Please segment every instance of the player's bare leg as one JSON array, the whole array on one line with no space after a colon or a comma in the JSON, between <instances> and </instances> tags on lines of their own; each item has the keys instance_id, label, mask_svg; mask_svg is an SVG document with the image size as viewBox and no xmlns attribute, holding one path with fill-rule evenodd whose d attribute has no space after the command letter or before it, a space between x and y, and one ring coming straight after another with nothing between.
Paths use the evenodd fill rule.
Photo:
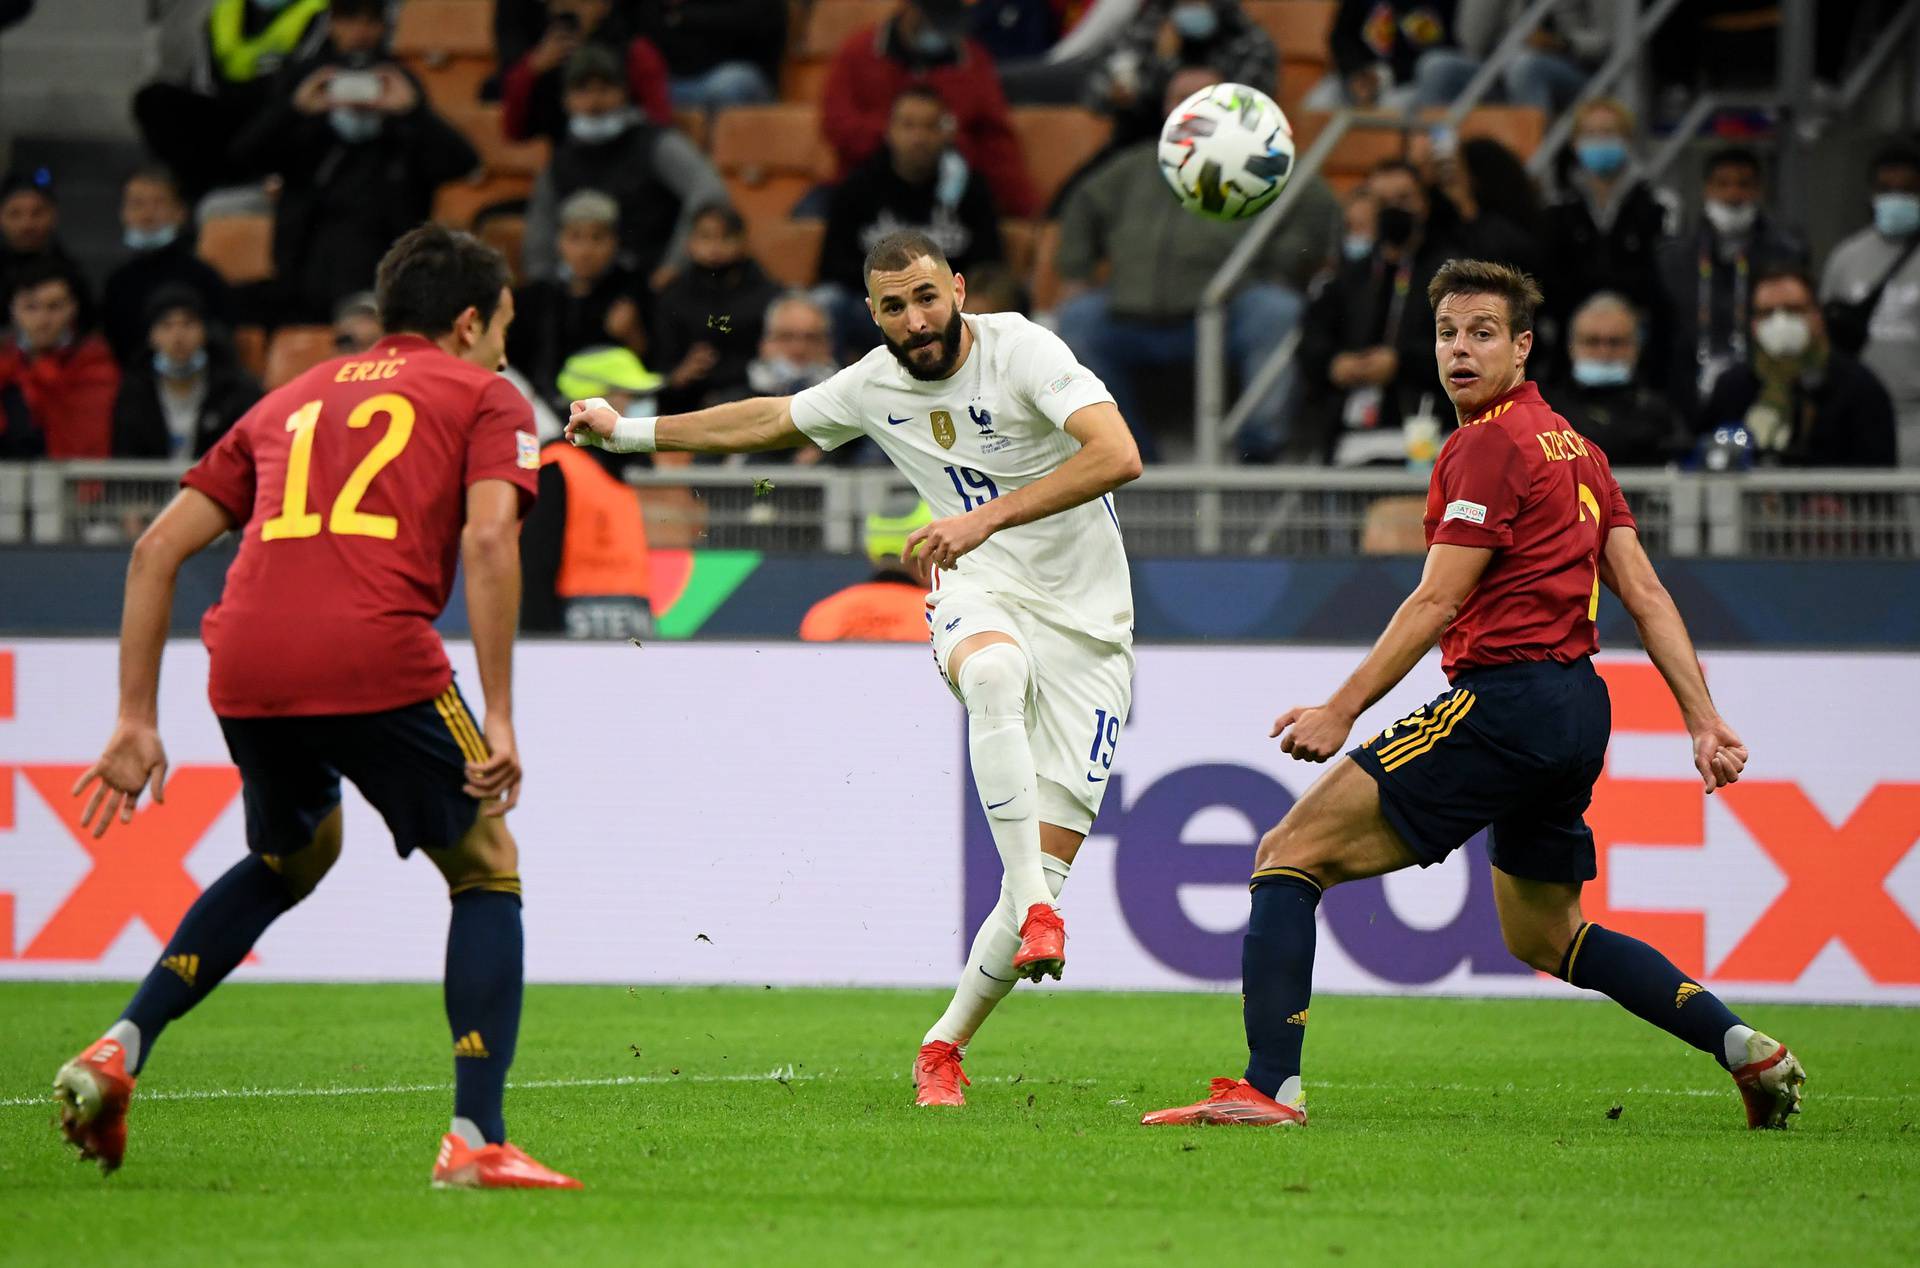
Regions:
<instances>
[{"instance_id":1,"label":"player's bare leg","mask_svg":"<svg viewBox=\"0 0 1920 1268\"><path fill-rule=\"evenodd\" d=\"M1576 985L1604 993L1632 1013L1713 1056L1732 1075L1741 1094L1750 1128L1784 1128L1799 1106L1805 1071L1787 1047L1746 1025L1714 995L1692 981L1653 946L1582 920L1579 885L1526 879L1493 869L1495 902L1507 947L1521 961Z\"/></svg>"},{"instance_id":2,"label":"player's bare leg","mask_svg":"<svg viewBox=\"0 0 1920 1268\"><path fill-rule=\"evenodd\" d=\"M507 1141L502 1109L506 1079L517 1043L523 986L523 944L517 844L501 818L481 814L461 841L449 849L424 851L447 880L452 901L445 978L445 1004L452 1035L456 1086L453 1118L432 1171L434 1187L501 1188L580 1188L578 1181L544 1167Z\"/></svg>"},{"instance_id":3,"label":"player's bare leg","mask_svg":"<svg viewBox=\"0 0 1920 1268\"><path fill-rule=\"evenodd\" d=\"M1013 962L1021 943L1012 900L1003 882L999 901L976 932L965 967L949 1006L925 1036L912 1070L918 1106L960 1106L966 1103L962 1086L969 1083L960 1066L967 1046L983 1021L1016 984ZM1044 867L1052 896L1058 899L1085 835L1054 824L1040 824Z\"/></svg>"},{"instance_id":4,"label":"player's bare leg","mask_svg":"<svg viewBox=\"0 0 1920 1268\"><path fill-rule=\"evenodd\" d=\"M1243 950L1243 1008L1250 1060L1241 1079L1214 1078L1208 1099L1196 1104L1148 1113L1141 1121L1147 1125L1232 1124L1294 1126L1307 1122L1299 1066L1309 1005L1316 933L1315 912L1321 893L1334 884L1396 871L1417 861L1381 814L1377 783L1350 759L1343 756L1260 842L1252 884L1252 912Z\"/></svg>"},{"instance_id":5,"label":"player's bare leg","mask_svg":"<svg viewBox=\"0 0 1920 1268\"><path fill-rule=\"evenodd\" d=\"M989 630L962 640L950 655L946 671L967 709L970 762L974 779L1003 866L1005 890L1010 897L1021 941L1013 960L1014 975L1036 981L1048 973L1058 980L1064 969L1064 925L1053 905L1053 893L1042 861L1037 772L1028 735L1028 698L1033 676L1024 649L1008 634Z\"/></svg>"},{"instance_id":6,"label":"player's bare leg","mask_svg":"<svg viewBox=\"0 0 1920 1268\"><path fill-rule=\"evenodd\" d=\"M104 1173L114 1172L123 1160L127 1134L126 1117L138 1075L162 1029L204 999L241 962L270 924L314 889L340 855L343 822L337 805L303 847L282 855L249 855L213 883L191 906L120 1019L102 1037L64 1065L53 1080L61 1131L83 1160L97 1161Z\"/></svg>"}]
</instances>

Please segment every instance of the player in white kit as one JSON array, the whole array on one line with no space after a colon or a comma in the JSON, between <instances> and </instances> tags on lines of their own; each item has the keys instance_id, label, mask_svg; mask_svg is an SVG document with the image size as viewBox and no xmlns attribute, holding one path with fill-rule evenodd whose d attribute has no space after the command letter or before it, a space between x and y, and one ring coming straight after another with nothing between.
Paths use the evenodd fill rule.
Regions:
<instances>
[{"instance_id":1,"label":"player in white kit","mask_svg":"<svg viewBox=\"0 0 1920 1268\"><path fill-rule=\"evenodd\" d=\"M919 1105L963 1105L961 1057L976 1028L1019 979L1062 975L1066 931L1054 904L1100 805L1130 702L1133 663L1131 582L1110 493L1142 470L1135 441L1107 389L1054 334L1016 314L963 316L965 285L930 238L909 230L880 239L865 259L869 307L886 343L824 383L787 398L758 398L662 418L621 418L601 400L574 402L566 433L573 442L620 451L743 452L815 443L829 450L863 435L872 436L938 517L909 537L907 555L931 565L928 624L939 669L968 712L969 762L1005 872L999 903L978 931L953 1002L924 1039L913 1070Z\"/></svg>"}]
</instances>

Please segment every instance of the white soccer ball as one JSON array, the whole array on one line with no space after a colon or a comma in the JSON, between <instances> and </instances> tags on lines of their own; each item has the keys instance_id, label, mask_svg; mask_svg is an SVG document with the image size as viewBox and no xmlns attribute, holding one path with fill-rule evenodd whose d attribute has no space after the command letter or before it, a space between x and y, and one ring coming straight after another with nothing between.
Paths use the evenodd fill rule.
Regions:
<instances>
[{"instance_id":1,"label":"white soccer ball","mask_svg":"<svg viewBox=\"0 0 1920 1268\"><path fill-rule=\"evenodd\" d=\"M1280 107L1261 91L1238 83L1219 83L1192 94L1169 115L1159 136L1158 159L1162 174L1186 210L1211 219L1236 220L1254 216L1278 198L1294 168L1295 152L1291 126Z\"/></svg>"}]
</instances>

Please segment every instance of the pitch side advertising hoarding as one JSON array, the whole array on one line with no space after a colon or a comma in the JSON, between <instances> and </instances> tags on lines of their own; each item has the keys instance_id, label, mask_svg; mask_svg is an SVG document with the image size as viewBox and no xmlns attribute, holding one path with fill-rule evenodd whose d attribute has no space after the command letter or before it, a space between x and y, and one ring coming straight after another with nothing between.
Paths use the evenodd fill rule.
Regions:
<instances>
[{"instance_id":1,"label":"pitch side advertising hoarding","mask_svg":"<svg viewBox=\"0 0 1920 1268\"><path fill-rule=\"evenodd\" d=\"M517 661L518 733L528 780L510 823L522 847L529 976L538 982L946 985L963 964L970 930L997 892L999 865L965 771L964 717L920 647L546 644L523 646ZM1920 657L1725 653L1705 657L1715 699L1754 749L1747 779L1709 799L1692 773L1688 739L1658 677L1641 656L1602 658L1614 703L1615 739L1589 818L1600 844L1600 877L1584 891L1587 917L1659 944L1691 975L1737 999L1920 1003L1920 747L1911 739ZM1236 991L1253 843L1325 769L1287 761L1266 732L1284 707L1322 699L1358 659L1354 648L1147 647L1140 650L1134 712L1118 745L1105 806L1063 897L1071 938L1067 987ZM174 766L166 798L98 841L81 831L70 787L104 742L114 717L116 650L109 640L0 643L0 978L138 978L189 903L245 849L239 783L205 699L206 655L191 641L169 645L162 683L162 731ZM1438 867L1335 889L1322 906L1316 985L1326 991L1557 995L1569 989L1514 962L1501 947L1484 856L1476 844ZM437 980L444 956L445 886L425 860L397 861L378 816L349 791L345 855L318 893L274 925L238 976L260 979ZM1359 722L1361 739L1442 689L1432 660ZM476 713L481 708L469 650L453 653Z\"/></svg>"}]
</instances>

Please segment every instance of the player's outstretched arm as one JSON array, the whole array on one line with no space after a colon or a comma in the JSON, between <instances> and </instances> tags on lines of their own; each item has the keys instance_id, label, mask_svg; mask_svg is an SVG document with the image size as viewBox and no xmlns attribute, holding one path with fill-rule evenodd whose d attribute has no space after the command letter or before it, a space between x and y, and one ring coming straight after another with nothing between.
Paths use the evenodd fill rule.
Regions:
<instances>
[{"instance_id":1,"label":"player's outstretched arm","mask_svg":"<svg viewBox=\"0 0 1920 1268\"><path fill-rule=\"evenodd\" d=\"M234 526L226 508L197 489L183 489L138 540L129 559L120 632L119 705L115 729L99 759L75 783L76 797L98 781L80 819L99 838L116 817L130 823L141 792L150 786L154 800L161 803L168 764L157 727L157 686L177 575L182 564Z\"/></svg>"},{"instance_id":2,"label":"player's outstretched arm","mask_svg":"<svg viewBox=\"0 0 1920 1268\"><path fill-rule=\"evenodd\" d=\"M565 435L574 445L599 447L614 452L658 452L731 453L793 448L808 442L791 420L790 397L761 397L728 403L687 414L652 417L621 418L601 397L573 402Z\"/></svg>"},{"instance_id":3,"label":"player's outstretched arm","mask_svg":"<svg viewBox=\"0 0 1920 1268\"><path fill-rule=\"evenodd\" d=\"M938 567L948 567L999 530L1038 520L1104 496L1142 474L1142 464L1134 437L1116 406L1109 401L1084 406L1068 416L1063 427L1082 447L1050 474L963 514L938 520L915 531L909 538L905 554L908 559L922 558Z\"/></svg>"},{"instance_id":4,"label":"player's outstretched arm","mask_svg":"<svg viewBox=\"0 0 1920 1268\"><path fill-rule=\"evenodd\" d=\"M1435 643L1454 618L1492 559L1492 549L1441 543L1429 548L1420 583L1403 603L1359 667L1322 707L1294 707L1277 719L1269 735L1282 738L1281 748L1299 760L1323 762L1343 749L1354 720L1404 677Z\"/></svg>"},{"instance_id":5,"label":"player's outstretched arm","mask_svg":"<svg viewBox=\"0 0 1920 1268\"><path fill-rule=\"evenodd\" d=\"M469 486L461 548L470 629L485 701L483 732L489 752L486 762L466 764L467 793L484 802L483 814L502 816L517 803L521 776L512 720L512 653L521 598L519 488L504 479L482 479Z\"/></svg>"},{"instance_id":6,"label":"player's outstretched arm","mask_svg":"<svg viewBox=\"0 0 1920 1268\"><path fill-rule=\"evenodd\" d=\"M1711 699L1691 639L1675 603L1659 579L1634 528L1622 525L1610 529L1600 563L1600 578L1619 597L1636 624L1642 644L1674 696L1693 741L1695 762L1707 793L1738 780L1750 753L1718 712Z\"/></svg>"}]
</instances>

